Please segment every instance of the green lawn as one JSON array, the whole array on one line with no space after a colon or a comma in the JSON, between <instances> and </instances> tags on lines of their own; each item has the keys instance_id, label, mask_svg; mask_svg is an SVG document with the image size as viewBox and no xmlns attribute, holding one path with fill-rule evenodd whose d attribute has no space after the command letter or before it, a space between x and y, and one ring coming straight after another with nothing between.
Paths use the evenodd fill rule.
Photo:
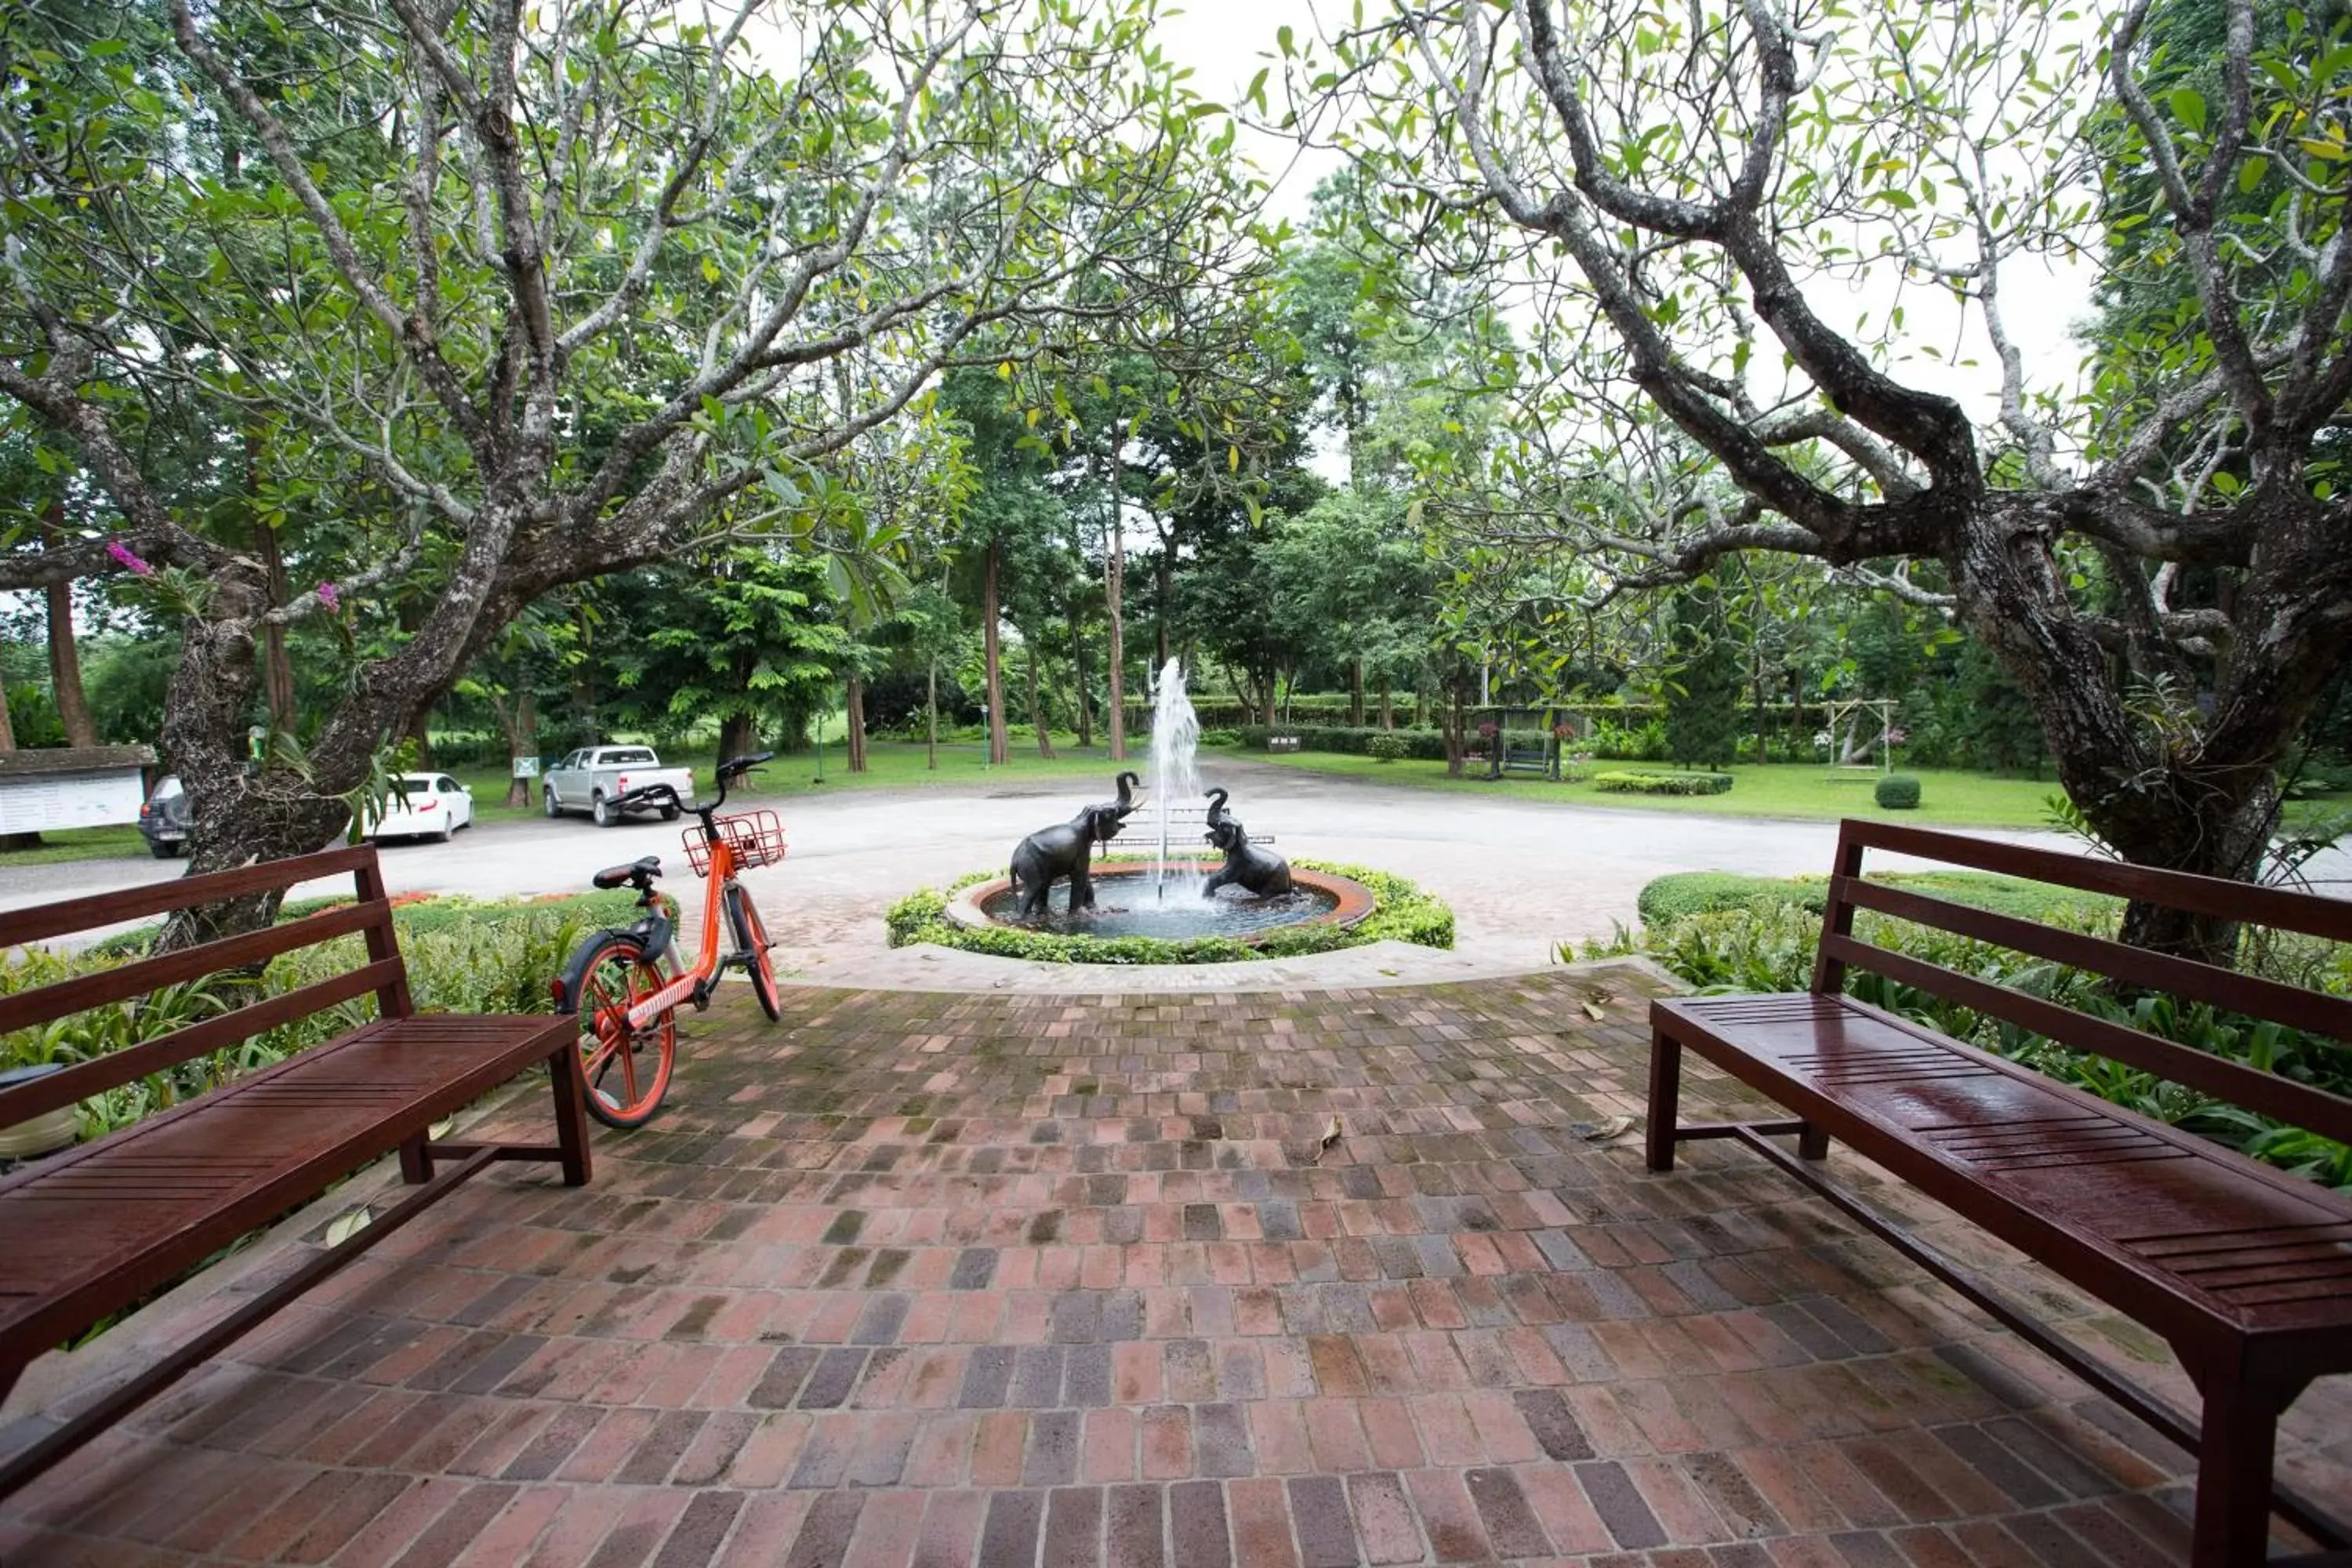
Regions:
<instances>
[{"instance_id":1,"label":"green lawn","mask_svg":"<svg viewBox=\"0 0 2352 1568\"><path fill-rule=\"evenodd\" d=\"M2061 791L2054 780L2007 777L1946 770L1904 770L1922 782L1921 804L1909 811L1883 811L1874 800L1874 773L1832 776L1822 763L1735 765L1727 769L1738 782L1729 793L1707 797L1602 794L1589 782L1554 783L1524 773L1491 783L1482 777L1448 778L1443 761L1403 760L1387 763L1352 753L1250 753L1252 759L1311 772L1360 777L1385 784L1615 808L1719 816L1826 820L1853 816L1961 827L2045 828L2052 826L2044 801ZM2295 825L2351 805L2352 801L2290 802L2286 819ZM1669 771L1664 763L1595 762L1586 771Z\"/></svg>"},{"instance_id":2,"label":"green lawn","mask_svg":"<svg viewBox=\"0 0 2352 1568\"><path fill-rule=\"evenodd\" d=\"M1113 794L1115 774L1123 769L1146 773L1147 742L1139 738L1130 743L1130 760L1114 764L1101 742L1082 752L1067 736L1055 737L1056 758L1049 762L1037 756L1033 732L1021 731L1014 733L1010 761L1002 766L987 766L984 742L940 742L936 771L927 767L925 747L919 742L871 740L867 746L868 769L863 773L849 773L845 745L836 741L825 746L821 774L814 749L782 753L754 774L747 790L730 794L730 805L737 799L780 799L849 790L936 787L1021 789L1097 780L1105 798ZM501 770L485 768L450 770L474 795L478 816L483 819L537 814L537 784L532 785L533 805L520 811L503 805L509 780ZM717 756L709 748L662 752L664 764L692 767L698 790L707 795L712 789Z\"/></svg>"},{"instance_id":3,"label":"green lawn","mask_svg":"<svg viewBox=\"0 0 2352 1568\"><path fill-rule=\"evenodd\" d=\"M44 831L41 845L30 848L0 851L0 868L108 858L148 857L149 847L135 824L89 828Z\"/></svg>"}]
</instances>

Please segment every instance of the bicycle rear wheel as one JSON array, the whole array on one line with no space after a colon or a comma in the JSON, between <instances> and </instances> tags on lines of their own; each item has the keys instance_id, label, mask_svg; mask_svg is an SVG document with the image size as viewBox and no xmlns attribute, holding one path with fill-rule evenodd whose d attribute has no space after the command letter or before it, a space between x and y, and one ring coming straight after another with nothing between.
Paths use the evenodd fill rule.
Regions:
<instances>
[{"instance_id":1,"label":"bicycle rear wheel","mask_svg":"<svg viewBox=\"0 0 2352 1568\"><path fill-rule=\"evenodd\" d=\"M641 940L626 931L604 931L576 949L563 976L565 993L578 1016L578 1039L588 1091L586 1109L599 1122L625 1130L645 1125L659 1110L671 1078L676 1054L676 1009L667 1009L639 1029L631 1029L626 1016L633 1005L660 989L667 978L657 964L648 961Z\"/></svg>"},{"instance_id":2,"label":"bicycle rear wheel","mask_svg":"<svg viewBox=\"0 0 2352 1568\"><path fill-rule=\"evenodd\" d=\"M749 955L748 968L756 997L762 1011L772 1022L781 1018L780 994L770 955L770 945L761 919L742 886L731 883L725 889L725 908L738 951Z\"/></svg>"}]
</instances>

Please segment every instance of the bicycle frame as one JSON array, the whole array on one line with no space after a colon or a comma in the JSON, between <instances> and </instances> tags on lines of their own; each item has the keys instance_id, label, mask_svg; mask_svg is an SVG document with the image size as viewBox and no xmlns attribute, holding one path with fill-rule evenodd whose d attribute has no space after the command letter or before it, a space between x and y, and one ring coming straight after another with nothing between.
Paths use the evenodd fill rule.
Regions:
<instances>
[{"instance_id":1,"label":"bicycle frame","mask_svg":"<svg viewBox=\"0 0 2352 1568\"><path fill-rule=\"evenodd\" d=\"M625 1017L631 1029L637 1029L681 1002L691 1000L699 1007L707 999L706 984L715 977L722 964L719 940L724 889L732 882L736 867L734 856L723 835L712 833L707 816L704 826L711 846L712 862L709 875L705 879L707 894L696 963L664 986L630 1008ZM663 961L676 963L674 945L665 942L662 948Z\"/></svg>"}]
</instances>

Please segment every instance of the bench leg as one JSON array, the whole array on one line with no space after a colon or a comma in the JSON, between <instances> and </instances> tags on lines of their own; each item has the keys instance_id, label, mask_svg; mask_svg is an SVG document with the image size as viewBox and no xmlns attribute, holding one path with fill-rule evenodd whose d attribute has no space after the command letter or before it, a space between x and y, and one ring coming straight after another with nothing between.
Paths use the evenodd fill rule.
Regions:
<instances>
[{"instance_id":1,"label":"bench leg","mask_svg":"<svg viewBox=\"0 0 2352 1568\"><path fill-rule=\"evenodd\" d=\"M1819 1161L1826 1158L1830 1148L1830 1137L1826 1131L1807 1121L1799 1132L1798 1152L1800 1157L1811 1161Z\"/></svg>"},{"instance_id":2,"label":"bench leg","mask_svg":"<svg viewBox=\"0 0 2352 1568\"><path fill-rule=\"evenodd\" d=\"M432 1179L434 1173L433 1160L429 1148L429 1132L420 1132L400 1144L399 1158L403 1181L409 1184L420 1184Z\"/></svg>"},{"instance_id":3,"label":"bench leg","mask_svg":"<svg viewBox=\"0 0 2352 1568\"><path fill-rule=\"evenodd\" d=\"M1654 1029L1650 1068L1645 1153L1647 1168L1654 1173L1670 1172L1674 1167L1678 1107L1679 1072L1682 1047L1678 1042Z\"/></svg>"},{"instance_id":4,"label":"bench leg","mask_svg":"<svg viewBox=\"0 0 2352 1568\"><path fill-rule=\"evenodd\" d=\"M2191 1558L2192 1568L2258 1568L2267 1556L2276 1420L2287 1401L2274 1389L2217 1376L2202 1379L2203 1404Z\"/></svg>"},{"instance_id":5,"label":"bench leg","mask_svg":"<svg viewBox=\"0 0 2352 1568\"><path fill-rule=\"evenodd\" d=\"M548 1059L562 1173L565 1185L584 1185L590 1181L591 1166L585 1104L585 1088L579 1049L569 1042L562 1051Z\"/></svg>"}]
</instances>

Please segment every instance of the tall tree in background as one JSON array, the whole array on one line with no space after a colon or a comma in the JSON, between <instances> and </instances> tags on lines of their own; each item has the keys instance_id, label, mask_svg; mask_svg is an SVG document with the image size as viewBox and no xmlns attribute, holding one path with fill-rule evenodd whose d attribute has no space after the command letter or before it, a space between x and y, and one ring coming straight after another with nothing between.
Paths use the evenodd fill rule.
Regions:
<instances>
[{"instance_id":1,"label":"tall tree in background","mask_svg":"<svg viewBox=\"0 0 2352 1568\"><path fill-rule=\"evenodd\" d=\"M1146 36L1150 0L1076 16L868 0L742 5L714 32L651 0L534 11L500 0L394 0L382 10L287 12L171 0L166 49L135 7L39 5L8 13L0 159L9 267L0 287L0 389L69 443L112 507L114 528L0 554L0 587L36 587L115 569L144 574L183 626L164 738L195 803L195 870L316 847L337 834L385 738L406 730L523 608L553 588L666 556L722 532L782 531L813 468L908 409L979 331L1016 334L1088 309L1116 315L1124 291L1197 258L1151 247L1103 215L1145 210L1208 154L1208 131ZM308 447L342 455L392 498L334 578L276 605L263 562L216 539L126 436L121 409L169 388L263 410ZM353 675L299 759L242 768L263 632L407 585L421 586L430 608L397 647ZM781 80L758 66L752 34L778 26L795 37L796 75ZM239 157L173 130L188 113L235 128ZM856 369L846 412L830 366Z\"/></svg>"},{"instance_id":2,"label":"tall tree in background","mask_svg":"<svg viewBox=\"0 0 2352 1568\"><path fill-rule=\"evenodd\" d=\"M2257 874L2276 816L2275 764L2352 657L2352 508L2337 455L2351 374L2352 17L2338 7L2282 8L2223 0L2208 89L2177 79L2180 61L2152 41L2158 0L2129 0L2088 23L2064 0L2005 0L1940 14L1928 28L1911 0L1869 0L1835 23L1749 0L1703 0L1685 10L1617 0L1494 8L1449 0L1340 39L1301 103L1350 92L1373 98L1361 150L1381 163L1391 216L1499 278L1513 237L1564 251L1576 280L1541 347L1561 369L1549 421L1584 431L1591 469L1643 424L1667 421L1710 462L1731 502L1600 516L1555 502L1551 526L1619 559L1627 583L1688 581L1730 552L1804 553L1950 607L2031 701L2069 795L2097 834L2131 861L2237 879ZM2104 225L2144 235L2112 260L2187 279L2189 296L2147 344L2081 404L2036 394L2005 309L2040 256L2063 253ZM1987 424L1900 369L1906 317L1889 310L1848 331L1825 318L1821 287L1864 270L1964 302L1997 374L1998 414ZM2227 961L2232 931L2137 904L2122 928L2130 942ZM2106 201L2084 195L2078 151L2089 147ZM1903 562L1937 562L1945 589L1915 584ZM1530 495L1561 494L1559 472L1525 475Z\"/></svg>"}]
</instances>

